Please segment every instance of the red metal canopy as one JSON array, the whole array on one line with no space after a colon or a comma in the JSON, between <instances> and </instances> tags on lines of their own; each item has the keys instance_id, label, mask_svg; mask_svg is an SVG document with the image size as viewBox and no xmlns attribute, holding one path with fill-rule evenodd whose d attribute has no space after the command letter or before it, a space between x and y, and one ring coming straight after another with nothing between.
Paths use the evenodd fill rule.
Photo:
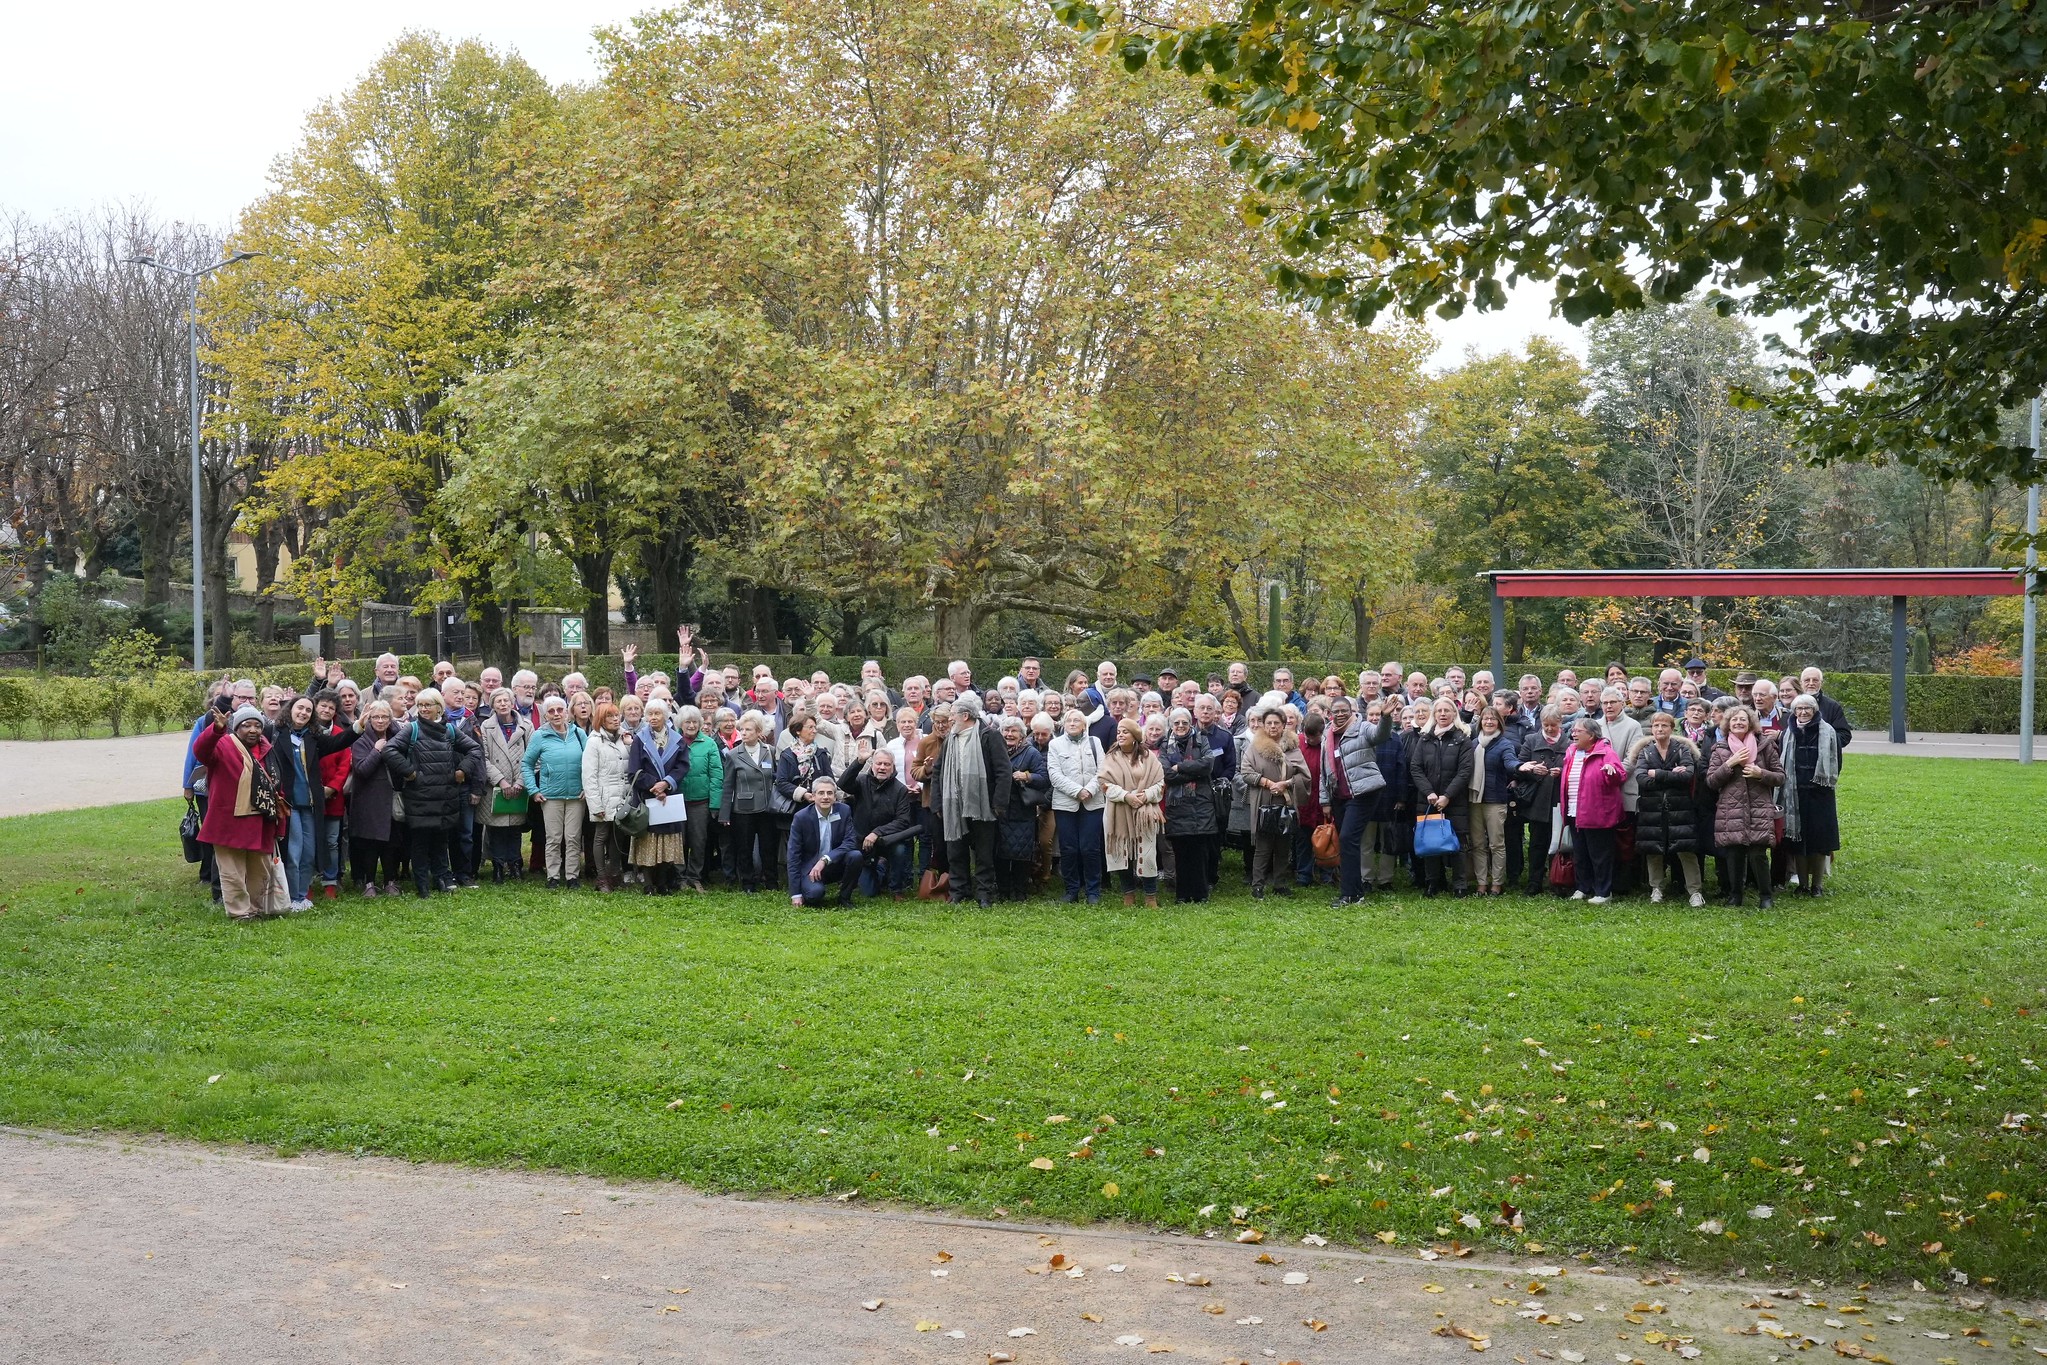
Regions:
<instances>
[{"instance_id":1,"label":"red metal canopy","mask_svg":"<svg viewBox=\"0 0 2047 1365\"><path fill-rule=\"evenodd\" d=\"M1494 589L1502 598L1587 597L1662 597L1865 596L1894 597L2023 595L2023 571L1997 568L1898 568L1888 569L1627 570L1569 570L1491 571Z\"/></svg>"}]
</instances>

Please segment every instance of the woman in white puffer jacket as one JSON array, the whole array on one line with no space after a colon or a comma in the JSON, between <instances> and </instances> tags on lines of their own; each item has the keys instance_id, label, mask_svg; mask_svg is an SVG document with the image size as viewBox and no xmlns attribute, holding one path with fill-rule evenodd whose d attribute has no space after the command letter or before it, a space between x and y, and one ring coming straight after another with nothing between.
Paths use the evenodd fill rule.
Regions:
<instances>
[{"instance_id":1,"label":"woman in white puffer jacket","mask_svg":"<svg viewBox=\"0 0 2047 1365\"><path fill-rule=\"evenodd\" d=\"M583 754L583 793L592 827L592 854L598 891L609 892L619 889L624 858L623 837L614 824L629 809L632 791L626 775L630 751L629 738L622 733L619 709L607 702L596 709L591 735Z\"/></svg>"}]
</instances>

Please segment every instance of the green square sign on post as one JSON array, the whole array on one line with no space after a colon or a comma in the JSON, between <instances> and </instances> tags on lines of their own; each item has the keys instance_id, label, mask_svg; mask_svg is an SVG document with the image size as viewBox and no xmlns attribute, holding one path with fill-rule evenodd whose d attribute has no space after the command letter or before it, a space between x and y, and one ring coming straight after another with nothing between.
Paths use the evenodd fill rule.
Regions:
<instances>
[{"instance_id":1,"label":"green square sign on post","mask_svg":"<svg viewBox=\"0 0 2047 1365\"><path fill-rule=\"evenodd\" d=\"M559 619L559 646L565 650L580 650L584 648L584 622L581 616L564 616Z\"/></svg>"}]
</instances>

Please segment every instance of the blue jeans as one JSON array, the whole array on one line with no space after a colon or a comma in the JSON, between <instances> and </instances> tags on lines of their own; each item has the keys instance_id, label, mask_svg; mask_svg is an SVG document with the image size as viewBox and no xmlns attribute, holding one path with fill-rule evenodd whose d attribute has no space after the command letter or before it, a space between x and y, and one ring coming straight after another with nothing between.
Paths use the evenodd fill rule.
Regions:
<instances>
[{"instance_id":1,"label":"blue jeans","mask_svg":"<svg viewBox=\"0 0 2047 1365\"><path fill-rule=\"evenodd\" d=\"M1104 863L1104 812L1100 810L1058 811L1054 812L1060 850L1060 868L1068 899L1085 896L1090 902L1100 897Z\"/></svg>"},{"instance_id":2,"label":"blue jeans","mask_svg":"<svg viewBox=\"0 0 2047 1365\"><path fill-rule=\"evenodd\" d=\"M321 881L328 886L337 886L342 876L343 816L327 816L321 827L321 844L319 866Z\"/></svg>"},{"instance_id":3,"label":"blue jeans","mask_svg":"<svg viewBox=\"0 0 2047 1365\"><path fill-rule=\"evenodd\" d=\"M286 829L285 871L289 896L293 902L308 900L316 853L313 813L310 809L293 807Z\"/></svg>"},{"instance_id":4,"label":"blue jeans","mask_svg":"<svg viewBox=\"0 0 2047 1365\"><path fill-rule=\"evenodd\" d=\"M906 890L917 869L917 854L914 836L907 836L898 842L878 845L865 853L865 865L861 874L861 890L871 897L887 892L898 893Z\"/></svg>"}]
</instances>

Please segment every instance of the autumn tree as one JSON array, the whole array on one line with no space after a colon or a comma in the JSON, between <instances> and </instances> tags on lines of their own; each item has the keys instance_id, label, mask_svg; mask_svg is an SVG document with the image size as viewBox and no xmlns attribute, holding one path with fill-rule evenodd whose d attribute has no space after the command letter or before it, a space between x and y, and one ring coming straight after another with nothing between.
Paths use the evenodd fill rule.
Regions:
<instances>
[{"instance_id":1,"label":"autumn tree","mask_svg":"<svg viewBox=\"0 0 2047 1365\"><path fill-rule=\"evenodd\" d=\"M1474 647L1485 638L1490 599L1484 573L1489 570L1579 567L1599 565L1625 533L1628 518L1605 485L1599 432L1586 412L1586 375L1581 364L1548 339L1535 338L1523 354L1472 358L1435 382L1420 443L1425 476L1419 511L1433 526L1433 536L1422 557L1424 573L1453 592L1466 631L1460 639ZM1549 641L1561 636L1560 609L1544 600L1514 599L1508 610L1508 652L1511 662L1524 658L1532 632Z\"/></svg>"},{"instance_id":2,"label":"autumn tree","mask_svg":"<svg viewBox=\"0 0 2047 1365\"><path fill-rule=\"evenodd\" d=\"M1245 0L1190 19L1180 7L1054 0L1059 15L1119 51L1124 66L1182 71L1245 126L1231 153L1248 180L1246 212L1271 219L1283 280L1303 297L1366 322L1392 307L1413 315L1499 307L1515 280L1547 281L1571 322L1684 298L1706 283L1722 310L1798 316L1796 362L1765 398L1819 459L1898 460L1977 480L2029 470L2029 454L1998 427L1998 414L2047 387L2047 106L2038 82L2047 45L2047 9L2026 2L1845 4L1838 0L1477 0Z\"/></svg>"},{"instance_id":3,"label":"autumn tree","mask_svg":"<svg viewBox=\"0 0 2047 1365\"><path fill-rule=\"evenodd\" d=\"M506 232L501 190L519 134L554 106L550 88L525 62L476 44L411 32L398 40L351 91L314 109L299 147L272 171L276 187L243 216L236 245L265 254L219 279L213 294L225 324L213 354L233 380L234 420L279 456L263 485L268 499L305 509L311 529L292 568L291 587L323 622L348 612L374 593L410 595L423 602L460 594L493 657L516 656L515 589L500 581L501 552L492 540L473 541L441 514L436 498L465 440L450 399L465 379L501 364L522 318L487 293L504 255Z\"/></svg>"},{"instance_id":4,"label":"autumn tree","mask_svg":"<svg viewBox=\"0 0 2047 1365\"><path fill-rule=\"evenodd\" d=\"M1628 534L1615 562L1649 568L1707 569L1796 564L1802 559L1801 531L1807 516L1819 513L1819 500L1800 495L1790 435L1770 414L1733 401L1737 390L1764 391L1773 382L1761 363L1758 340L1746 324L1697 303L1647 308L1596 322L1588 328L1593 414L1606 447L1604 473L1617 501L1629 514ZM1712 635L1716 654L1731 658L1735 628L1756 624L1755 605L1693 599L1641 599L1616 606L1611 624L1623 634L1647 637L1668 652L1704 653Z\"/></svg>"},{"instance_id":5,"label":"autumn tree","mask_svg":"<svg viewBox=\"0 0 2047 1365\"><path fill-rule=\"evenodd\" d=\"M1085 625L1151 629L1215 600L1236 563L1226 545L1261 459L1273 456L1297 374L1327 352L1257 276L1250 232L1217 202L1228 179L1212 115L1168 81L1107 71L1042 11L1026 5L911 0L861 7L824 0L741 1L649 16L607 39L607 73L585 135L534 173L535 230L551 247L532 254L532 297L572 318L570 332L607 329L606 308L652 308L675 317L714 315L776 339L747 374L743 420L723 429L746 440L744 498L714 548L727 568L820 595L856 613L894 599L931 611L940 650L968 653L977 627L996 611L1025 611Z\"/></svg>"}]
</instances>

